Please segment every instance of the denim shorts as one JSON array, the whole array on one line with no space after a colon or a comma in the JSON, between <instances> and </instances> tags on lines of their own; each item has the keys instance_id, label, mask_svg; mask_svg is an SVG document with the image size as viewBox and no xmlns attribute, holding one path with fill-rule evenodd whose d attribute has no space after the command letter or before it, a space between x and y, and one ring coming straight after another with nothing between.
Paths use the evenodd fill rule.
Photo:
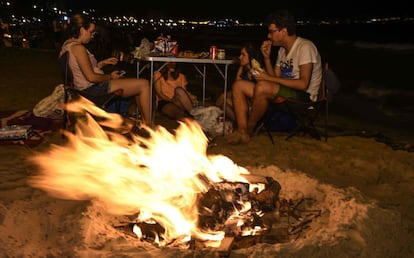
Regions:
<instances>
[{"instance_id":1,"label":"denim shorts","mask_svg":"<svg viewBox=\"0 0 414 258\"><path fill-rule=\"evenodd\" d=\"M110 91L110 81L105 81L97 83L96 83L85 89L82 91L93 96L101 96L109 93Z\"/></svg>"}]
</instances>

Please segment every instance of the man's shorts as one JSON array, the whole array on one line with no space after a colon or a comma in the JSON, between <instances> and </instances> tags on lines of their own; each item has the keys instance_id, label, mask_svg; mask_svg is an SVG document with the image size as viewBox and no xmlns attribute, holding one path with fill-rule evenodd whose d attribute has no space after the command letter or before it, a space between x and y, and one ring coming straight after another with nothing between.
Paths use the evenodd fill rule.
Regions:
<instances>
[{"instance_id":1,"label":"man's shorts","mask_svg":"<svg viewBox=\"0 0 414 258\"><path fill-rule=\"evenodd\" d=\"M280 86L279 91L275 98L280 97L291 99L296 99L302 101L308 101L310 100L310 96L309 93L306 92L301 90L295 90L291 88L281 85Z\"/></svg>"}]
</instances>

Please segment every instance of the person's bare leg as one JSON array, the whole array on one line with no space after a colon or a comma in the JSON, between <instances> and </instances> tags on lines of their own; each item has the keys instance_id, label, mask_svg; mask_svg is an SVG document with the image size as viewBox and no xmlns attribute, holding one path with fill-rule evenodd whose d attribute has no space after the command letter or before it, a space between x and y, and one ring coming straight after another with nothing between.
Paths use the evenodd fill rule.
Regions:
<instances>
[{"instance_id":1,"label":"person's bare leg","mask_svg":"<svg viewBox=\"0 0 414 258\"><path fill-rule=\"evenodd\" d=\"M279 85L275 84L263 83L257 83L254 92L254 96L252 100L252 106L250 114L247 121L247 133L252 134L254 129L259 121L263 116L268 108L270 102L276 95L279 90Z\"/></svg>"},{"instance_id":2,"label":"person's bare leg","mask_svg":"<svg viewBox=\"0 0 414 258\"><path fill-rule=\"evenodd\" d=\"M230 143L246 143L251 139L247 131L247 121L249 114L248 100L246 99L253 97L254 87L255 87L253 82L245 81L239 80L241 81L236 81L233 85L232 95L237 125L237 131L230 135L229 134L228 141Z\"/></svg>"},{"instance_id":3,"label":"person's bare leg","mask_svg":"<svg viewBox=\"0 0 414 258\"><path fill-rule=\"evenodd\" d=\"M135 100L139 110L144 123L145 124L151 127L152 127L152 122L150 118L150 106L149 95L149 91L147 92L143 90L140 94L135 96ZM146 104L141 104L144 103Z\"/></svg>"},{"instance_id":4,"label":"person's bare leg","mask_svg":"<svg viewBox=\"0 0 414 258\"><path fill-rule=\"evenodd\" d=\"M184 110L175 104L173 103L169 103L165 105L164 105L161 111L164 114L170 118L175 120L179 120L185 117L185 115Z\"/></svg>"},{"instance_id":5,"label":"person's bare leg","mask_svg":"<svg viewBox=\"0 0 414 258\"><path fill-rule=\"evenodd\" d=\"M124 79L112 80L111 83L111 91L115 91L118 89L122 89L123 93L122 97L128 97L135 96L135 100L138 107L142 115L143 121L146 125L151 126L153 121L150 121L150 103L151 105L150 96L150 86L148 80L144 79L128 78L122 78Z\"/></svg>"},{"instance_id":6,"label":"person's bare leg","mask_svg":"<svg viewBox=\"0 0 414 258\"><path fill-rule=\"evenodd\" d=\"M234 110L233 100L231 92L229 92L225 95L227 95L226 108L226 118L230 119L233 122L237 121L236 120L236 118ZM223 109L224 103L224 94L222 94L217 98L216 102L216 106L217 106L222 109Z\"/></svg>"},{"instance_id":7,"label":"person's bare leg","mask_svg":"<svg viewBox=\"0 0 414 258\"><path fill-rule=\"evenodd\" d=\"M236 119L235 113L233 107L233 105L226 104L226 118L227 118L233 122L237 120Z\"/></svg>"},{"instance_id":8,"label":"person's bare leg","mask_svg":"<svg viewBox=\"0 0 414 258\"><path fill-rule=\"evenodd\" d=\"M184 109L189 113L190 113L193 108L193 103L189 95L186 90L180 87L178 87L175 89L175 93L173 98L173 102Z\"/></svg>"}]
</instances>

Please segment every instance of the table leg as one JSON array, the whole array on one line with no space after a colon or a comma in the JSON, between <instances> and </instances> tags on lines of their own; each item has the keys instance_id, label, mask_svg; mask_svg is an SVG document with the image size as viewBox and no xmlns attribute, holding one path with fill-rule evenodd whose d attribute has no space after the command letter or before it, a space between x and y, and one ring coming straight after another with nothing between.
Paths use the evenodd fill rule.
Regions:
<instances>
[{"instance_id":1,"label":"table leg","mask_svg":"<svg viewBox=\"0 0 414 258\"><path fill-rule=\"evenodd\" d=\"M226 117L226 113L227 91L228 71L229 64L225 64L224 67L224 74L220 67L216 64L214 64L214 66L224 80L224 90L223 95L224 99L223 110L223 136L225 136Z\"/></svg>"},{"instance_id":2,"label":"table leg","mask_svg":"<svg viewBox=\"0 0 414 258\"><path fill-rule=\"evenodd\" d=\"M203 100L202 104L203 102L203 107L205 107L206 90L206 65L204 65L203 70Z\"/></svg>"},{"instance_id":3,"label":"table leg","mask_svg":"<svg viewBox=\"0 0 414 258\"><path fill-rule=\"evenodd\" d=\"M224 99L223 110L223 136L225 136L226 122L226 110L227 96L227 92L228 68L229 65L226 64L225 66L224 81L224 91L223 95Z\"/></svg>"},{"instance_id":4,"label":"table leg","mask_svg":"<svg viewBox=\"0 0 414 258\"><path fill-rule=\"evenodd\" d=\"M153 123L155 123L154 119L155 117L153 113L153 81L154 67L154 63L152 60L150 63L150 121Z\"/></svg>"},{"instance_id":5,"label":"table leg","mask_svg":"<svg viewBox=\"0 0 414 258\"><path fill-rule=\"evenodd\" d=\"M202 92L202 106L205 107L205 97L206 81L206 66L204 63L203 67L203 71L201 71L199 67L195 64L193 65L195 69L202 77L202 83L203 87Z\"/></svg>"}]
</instances>

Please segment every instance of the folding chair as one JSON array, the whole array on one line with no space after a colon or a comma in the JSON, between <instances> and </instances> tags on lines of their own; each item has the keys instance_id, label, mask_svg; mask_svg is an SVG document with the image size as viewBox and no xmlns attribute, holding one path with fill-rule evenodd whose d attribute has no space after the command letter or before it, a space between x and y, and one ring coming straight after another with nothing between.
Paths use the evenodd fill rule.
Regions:
<instances>
[{"instance_id":1,"label":"folding chair","mask_svg":"<svg viewBox=\"0 0 414 258\"><path fill-rule=\"evenodd\" d=\"M64 104L65 104L72 100L80 96L84 97L89 100L93 102L97 106L105 110L108 106L110 104L115 102L116 105L119 105L114 101L118 101L124 91L120 89L114 92L101 95L97 96L89 94L80 90L78 90L74 87L73 80L73 75L68 64L69 60L69 53L65 52L60 58L59 56L59 61L63 75L64 83L65 87L64 98ZM62 124L62 129L66 130L71 121L68 113L66 109L64 109L63 119Z\"/></svg>"},{"instance_id":2,"label":"folding chair","mask_svg":"<svg viewBox=\"0 0 414 258\"><path fill-rule=\"evenodd\" d=\"M327 127L328 111L328 94L326 80L326 74L329 69L328 63L326 63L323 68L323 73L321 85L319 89L317 100L313 101L310 100L305 102L294 99L286 99L280 100L276 103L271 103L269 108L289 113L295 117L297 124L296 128L284 139L288 140L296 135L308 135L316 139L321 140L323 136L326 142L328 137ZM256 132L262 128L265 129L273 144L274 144L273 136L272 136L270 128L270 116L268 111L264 116L261 122L257 128ZM324 112L323 132L316 128L315 123L321 112Z\"/></svg>"}]
</instances>

